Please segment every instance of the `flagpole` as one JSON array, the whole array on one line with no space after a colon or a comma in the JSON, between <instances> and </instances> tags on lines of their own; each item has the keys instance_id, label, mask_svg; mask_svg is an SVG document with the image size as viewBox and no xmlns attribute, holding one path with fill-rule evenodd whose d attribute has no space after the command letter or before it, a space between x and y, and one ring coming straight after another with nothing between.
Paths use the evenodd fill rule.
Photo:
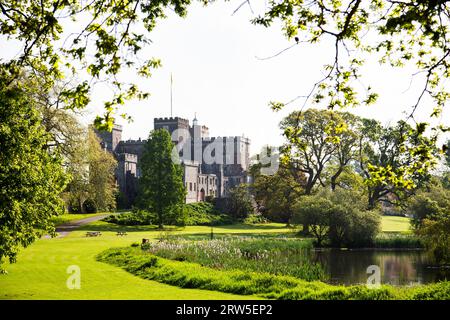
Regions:
<instances>
[{"instance_id":1,"label":"flagpole","mask_svg":"<svg viewBox=\"0 0 450 320\"><path fill-rule=\"evenodd\" d=\"M173 114L172 115L173 108L173 81L172 74L171 72L170 83L170 115L172 118Z\"/></svg>"}]
</instances>

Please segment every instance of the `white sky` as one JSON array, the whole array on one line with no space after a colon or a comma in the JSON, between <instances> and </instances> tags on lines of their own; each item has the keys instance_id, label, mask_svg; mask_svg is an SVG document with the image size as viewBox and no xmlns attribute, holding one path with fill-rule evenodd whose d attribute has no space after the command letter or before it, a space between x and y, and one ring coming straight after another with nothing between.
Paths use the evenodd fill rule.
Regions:
<instances>
[{"instance_id":1,"label":"white sky","mask_svg":"<svg viewBox=\"0 0 450 320\"><path fill-rule=\"evenodd\" d=\"M322 77L321 71L323 65L330 62L333 56L332 48L325 43L318 46L299 45L272 59L260 60L255 57L269 57L294 43L285 39L279 26L268 28L252 25L249 20L254 16L248 6L244 6L232 17L232 13L243 0L236 0L228 2L219 1L205 8L196 2L189 8L187 18L181 18L170 12L168 19L161 21L151 35L152 44L140 52L141 58L156 57L161 59L163 66L153 72L153 78L140 82L143 89L150 91L152 95L149 100L128 102L123 110L133 117L134 122L128 123L122 119L116 121L124 126L123 139L146 138L153 127L153 118L170 116L170 74L173 73L173 115L192 120L196 112L200 124L208 126L212 136L244 135L252 140L251 152L258 152L264 144L279 145L283 141L278 125L281 119L304 102L300 99L281 112L275 114L267 105L272 100L285 102L309 92L313 84ZM421 88L421 81L415 81L409 90L411 75L415 69L393 69L387 66L380 66L374 58L364 69L367 78L363 81L381 95L378 102L373 106L349 110L361 115L378 119L384 123L393 122L405 117L402 112L415 102ZM107 94L104 88L94 92L87 120L92 120L95 115L103 112L102 102ZM431 110L425 102L418 112L420 120L427 120ZM264 1L260 0L251 3L261 3L261 8L253 7L256 12L264 11ZM449 125L450 113L448 109L443 118Z\"/></svg>"}]
</instances>

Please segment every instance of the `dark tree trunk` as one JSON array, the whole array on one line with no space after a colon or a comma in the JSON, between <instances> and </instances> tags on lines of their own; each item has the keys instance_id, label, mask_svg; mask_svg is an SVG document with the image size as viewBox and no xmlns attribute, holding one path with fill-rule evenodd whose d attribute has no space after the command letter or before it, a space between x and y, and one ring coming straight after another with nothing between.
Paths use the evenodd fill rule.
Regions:
<instances>
[{"instance_id":1,"label":"dark tree trunk","mask_svg":"<svg viewBox=\"0 0 450 320\"><path fill-rule=\"evenodd\" d=\"M331 187L332 191L335 191L337 184L337 180L341 173L342 173L343 169L343 167L340 167L336 173L331 177Z\"/></svg>"},{"instance_id":2,"label":"dark tree trunk","mask_svg":"<svg viewBox=\"0 0 450 320\"><path fill-rule=\"evenodd\" d=\"M159 229L163 229L163 213L162 209L159 209L158 212L158 227Z\"/></svg>"},{"instance_id":3,"label":"dark tree trunk","mask_svg":"<svg viewBox=\"0 0 450 320\"><path fill-rule=\"evenodd\" d=\"M375 208L378 200L379 200L380 194L380 190L377 189L379 188L376 188L372 190L371 191L369 187L368 207L368 209L371 210Z\"/></svg>"}]
</instances>

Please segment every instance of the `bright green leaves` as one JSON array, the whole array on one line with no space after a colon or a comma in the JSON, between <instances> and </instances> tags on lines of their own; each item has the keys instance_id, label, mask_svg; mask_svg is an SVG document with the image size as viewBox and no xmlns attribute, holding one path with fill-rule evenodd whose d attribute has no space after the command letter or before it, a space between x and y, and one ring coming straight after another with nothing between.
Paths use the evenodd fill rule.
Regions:
<instances>
[{"instance_id":1,"label":"bright green leaves","mask_svg":"<svg viewBox=\"0 0 450 320\"><path fill-rule=\"evenodd\" d=\"M270 101L272 102L269 102L269 107L274 111L280 111L283 107L284 109L285 104L281 102L274 101Z\"/></svg>"},{"instance_id":2,"label":"bright green leaves","mask_svg":"<svg viewBox=\"0 0 450 320\"><path fill-rule=\"evenodd\" d=\"M375 197L382 198L382 195L390 192L396 195L397 200L401 200L409 195L427 180L437 163L437 153L436 142L434 138L428 138L424 135L427 125L424 123L418 123L414 129L404 122L400 120L396 126L384 128L376 134L372 135L368 143L367 159L366 157L362 166L366 173L366 183Z\"/></svg>"},{"instance_id":3,"label":"bright green leaves","mask_svg":"<svg viewBox=\"0 0 450 320\"><path fill-rule=\"evenodd\" d=\"M11 0L0 2L0 34L14 40L19 40L25 45L23 53L18 59L14 58L1 66L10 70L12 81L20 74L11 72L17 67L31 69L30 77L34 74L46 84L46 90L52 90L56 87L64 88L61 94L63 106L70 109L82 109L91 101L90 96L95 90L95 83L105 82L109 84L112 94L109 100L104 102L105 114L96 118L96 125L100 128L111 128L117 108L130 99L145 99L150 95L140 90L138 80L131 84L123 80L122 71L131 71L142 77L150 77L153 70L160 66L160 60L152 58L147 61L138 61L137 56L143 47L149 43L149 32L153 29L157 22L165 17L164 11L170 6L179 16L185 16L187 8L192 0L128 0L124 1L108 0L95 0L86 2L77 0L63 1L44 0L34 1ZM76 33L66 34L63 28L72 24L75 28ZM62 80L68 76L72 77L63 84ZM68 38L58 41L63 34Z\"/></svg>"},{"instance_id":4,"label":"bright green leaves","mask_svg":"<svg viewBox=\"0 0 450 320\"><path fill-rule=\"evenodd\" d=\"M337 161L339 164L335 177L336 180L350 160L355 158L355 147L357 140L357 136L353 132L353 128L356 124L356 117L347 113L335 112L328 110L321 110L309 109L303 112L293 112L281 122L280 126L287 141L281 150L280 162L287 167L295 163L296 169L309 175L305 188L305 193L309 194L317 183L326 180L324 177L324 170L331 161Z\"/></svg>"},{"instance_id":5,"label":"bright green leaves","mask_svg":"<svg viewBox=\"0 0 450 320\"><path fill-rule=\"evenodd\" d=\"M386 186L390 186L398 188L403 188L407 190L411 190L417 187L416 183L412 179L408 177L411 176L411 171L404 167L398 167L394 169L391 165L379 166L373 165L369 163L367 166L368 171L370 174L370 179L366 179L366 184L370 187L375 187L381 185Z\"/></svg>"},{"instance_id":6,"label":"bright green leaves","mask_svg":"<svg viewBox=\"0 0 450 320\"><path fill-rule=\"evenodd\" d=\"M60 96L61 100L65 105L67 109L75 110L79 110L85 108L88 104L90 100L89 93L90 88L86 80L78 85L76 87L61 91Z\"/></svg>"},{"instance_id":7,"label":"bright green leaves","mask_svg":"<svg viewBox=\"0 0 450 320\"><path fill-rule=\"evenodd\" d=\"M154 69L161 67L161 62L159 59L153 58L151 59L150 59L145 63L144 63L138 71L138 74L143 77L151 77L151 70Z\"/></svg>"},{"instance_id":8,"label":"bright green leaves","mask_svg":"<svg viewBox=\"0 0 450 320\"><path fill-rule=\"evenodd\" d=\"M440 116L443 107L450 101L450 93L443 82L450 76L449 51L450 46L448 34L450 26L449 7L448 1L421 1L417 2L381 0L359 1L320 0L312 1L281 0L270 2L265 14L254 19L253 23L267 27L278 21L282 22L284 35L289 39L295 36L313 44L323 40L334 42L334 54L330 54L330 63L323 66L324 78L313 84L312 93L307 96L305 103L311 98L311 102L331 108L340 108L374 104L378 97L377 93L361 87L361 77L359 71L368 53L381 53L380 62L390 64L394 67L402 67L408 64L415 64L418 69L417 74L424 74L426 82L423 92L418 93L417 106L421 102L423 95L427 94L433 99L432 116ZM270 103L273 110L279 110L284 105Z\"/></svg>"},{"instance_id":9,"label":"bright green leaves","mask_svg":"<svg viewBox=\"0 0 450 320\"><path fill-rule=\"evenodd\" d=\"M368 190L369 198L369 207L373 207L389 193L395 194L399 200L408 195L424 183L437 163L438 152L435 138L429 138L425 136L427 127L427 123L417 123L416 127L412 127L403 121L399 121L394 127L384 127L375 120L363 119L348 113L326 110L309 109L303 112L293 112L280 124L287 141L281 150L281 161L284 166L295 163L296 169L308 174L305 190L307 194L318 182L322 185L330 184L333 190L337 185L339 176L347 170L352 170L361 175Z\"/></svg>"},{"instance_id":10,"label":"bright green leaves","mask_svg":"<svg viewBox=\"0 0 450 320\"><path fill-rule=\"evenodd\" d=\"M6 75L2 70L0 77L0 139L1 143L0 152L0 204L0 270L2 262L6 257L13 263L20 249L29 245L45 233L54 234L54 229L51 217L63 212L64 208L60 195L64 188L67 181L67 177L62 166L62 159L59 148L49 146L53 142L51 135L45 131L37 105L36 101L30 99L31 85L24 84L18 85L14 84L8 85L10 75ZM40 88L34 87L34 94L39 93Z\"/></svg>"}]
</instances>

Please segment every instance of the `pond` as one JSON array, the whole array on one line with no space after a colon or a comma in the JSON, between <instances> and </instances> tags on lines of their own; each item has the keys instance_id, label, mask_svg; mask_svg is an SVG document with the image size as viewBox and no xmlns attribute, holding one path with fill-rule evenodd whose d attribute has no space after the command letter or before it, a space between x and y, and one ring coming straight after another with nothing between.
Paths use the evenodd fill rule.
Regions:
<instances>
[{"instance_id":1,"label":"pond","mask_svg":"<svg viewBox=\"0 0 450 320\"><path fill-rule=\"evenodd\" d=\"M450 268L436 268L432 256L426 252L419 250L397 250L377 249L349 250L329 249L327 250L314 250L312 254L312 261L321 263L329 277L328 282L334 284L343 284L348 285L352 284L367 283L368 278L372 272L367 273L367 268L372 265L380 266L381 284L401 285L422 284L433 283L443 280L450 279Z\"/></svg>"}]
</instances>

